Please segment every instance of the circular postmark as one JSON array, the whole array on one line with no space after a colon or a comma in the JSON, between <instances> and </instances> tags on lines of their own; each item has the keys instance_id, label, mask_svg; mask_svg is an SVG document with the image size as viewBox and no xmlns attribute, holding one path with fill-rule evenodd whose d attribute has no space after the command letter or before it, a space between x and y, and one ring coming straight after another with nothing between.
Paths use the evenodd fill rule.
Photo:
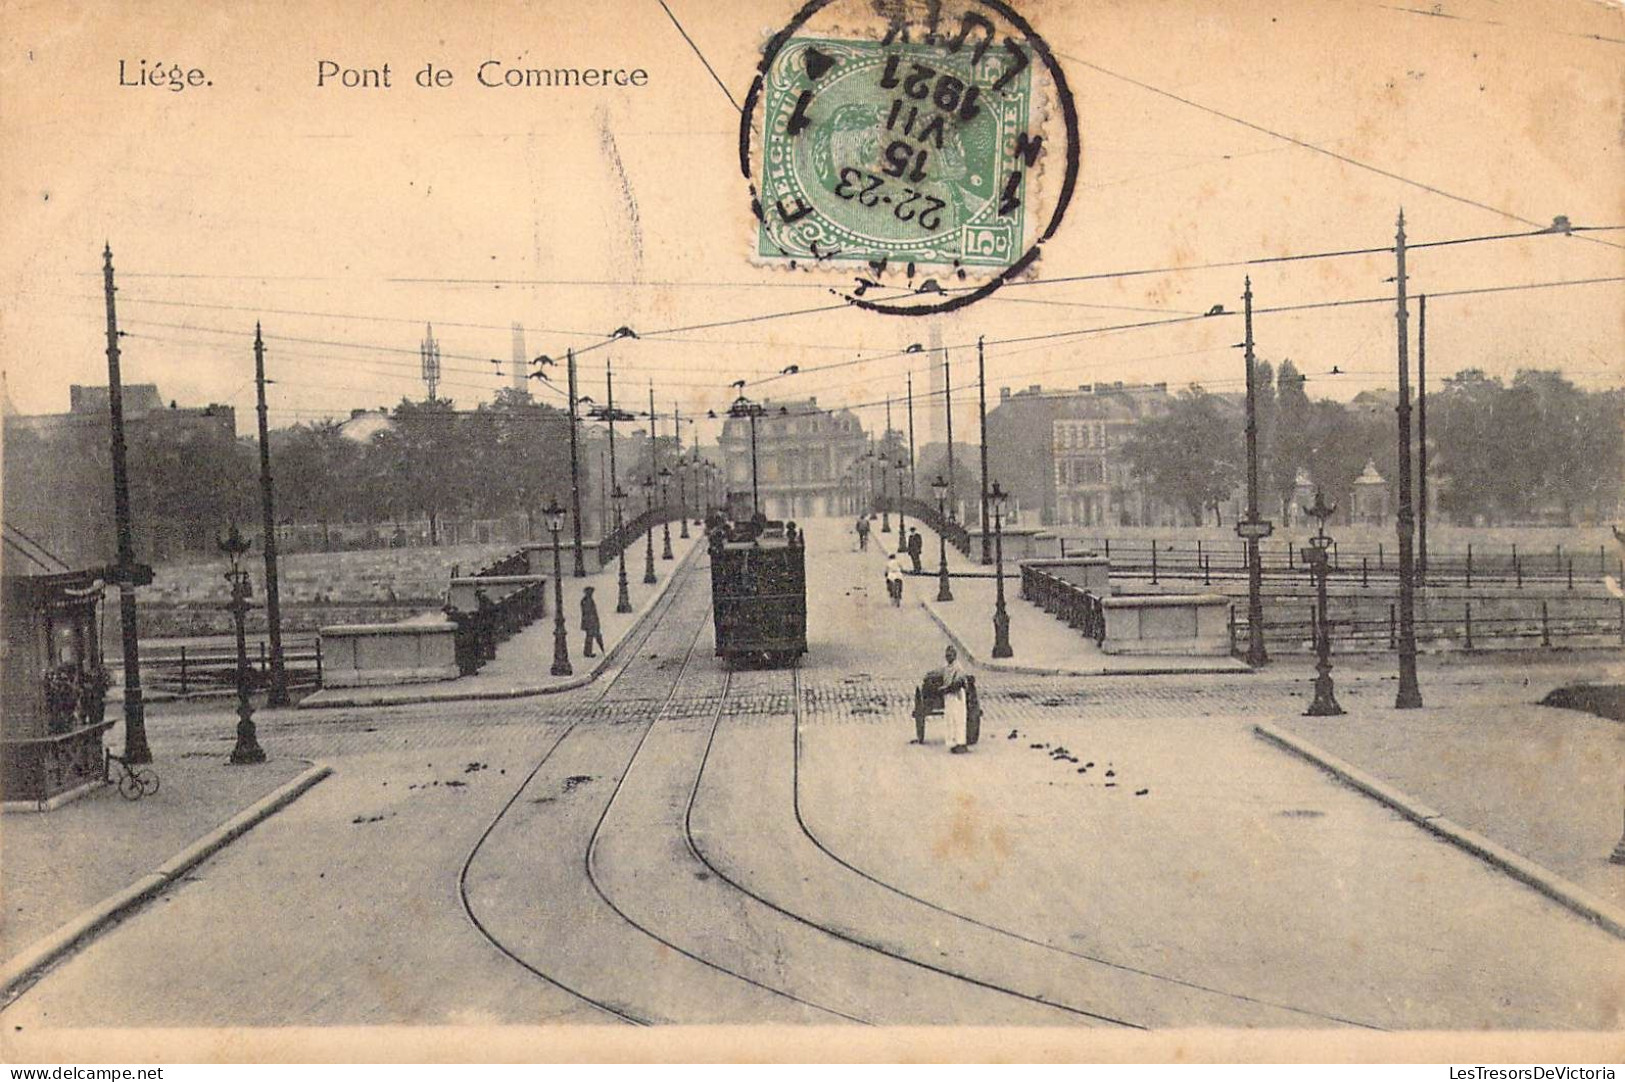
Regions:
<instances>
[{"instance_id":1,"label":"circular postmark","mask_svg":"<svg viewBox=\"0 0 1625 1082\"><path fill-rule=\"evenodd\" d=\"M921 315L951 311L982 299L1031 266L1059 227L1076 185L1081 147L1076 110L1064 75L1043 38L1003 0L809 0L786 27L769 39L741 115L740 166L750 184L755 226L751 257L760 264L820 268L850 283L834 290L859 307L890 314Z\"/></svg>"}]
</instances>

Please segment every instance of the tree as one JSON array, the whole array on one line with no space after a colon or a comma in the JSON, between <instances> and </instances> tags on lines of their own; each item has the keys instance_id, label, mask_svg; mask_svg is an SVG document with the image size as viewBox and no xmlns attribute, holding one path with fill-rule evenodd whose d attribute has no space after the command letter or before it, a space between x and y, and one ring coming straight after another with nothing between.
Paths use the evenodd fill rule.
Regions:
<instances>
[{"instance_id":1,"label":"tree","mask_svg":"<svg viewBox=\"0 0 1625 1082\"><path fill-rule=\"evenodd\" d=\"M1160 495L1183 506L1199 524L1210 506L1217 513L1219 503L1231 495L1243 474L1243 433L1237 417L1222 401L1195 386L1179 393L1166 414L1140 422L1122 452L1131 469Z\"/></svg>"},{"instance_id":2,"label":"tree","mask_svg":"<svg viewBox=\"0 0 1625 1082\"><path fill-rule=\"evenodd\" d=\"M364 479L361 472L362 446L343 435L340 422L326 419L272 433L272 465L275 482L278 514L285 520L320 523L322 529L324 550L331 550L331 524L365 512Z\"/></svg>"},{"instance_id":3,"label":"tree","mask_svg":"<svg viewBox=\"0 0 1625 1082\"><path fill-rule=\"evenodd\" d=\"M429 522L431 544L439 545L439 517L467 498L468 487L459 485L460 475L466 475L466 462L458 441L459 417L450 399L416 402L403 398L392 413L393 428L377 433L368 449L368 470L376 497L381 498L395 515L402 511L425 514Z\"/></svg>"},{"instance_id":4,"label":"tree","mask_svg":"<svg viewBox=\"0 0 1625 1082\"><path fill-rule=\"evenodd\" d=\"M1309 468L1312 455L1311 404L1305 389L1305 378L1299 373L1291 359L1283 359L1277 377L1277 388L1272 420L1272 434L1265 485L1271 504L1280 508L1282 522L1287 520L1289 507L1296 491L1298 472Z\"/></svg>"}]
</instances>

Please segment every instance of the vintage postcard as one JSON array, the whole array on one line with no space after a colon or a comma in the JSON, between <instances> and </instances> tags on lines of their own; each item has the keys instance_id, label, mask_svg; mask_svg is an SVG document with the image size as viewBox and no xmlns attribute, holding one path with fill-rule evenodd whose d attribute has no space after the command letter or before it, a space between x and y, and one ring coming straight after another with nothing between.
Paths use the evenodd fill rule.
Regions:
<instances>
[{"instance_id":1,"label":"vintage postcard","mask_svg":"<svg viewBox=\"0 0 1625 1082\"><path fill-rule=\"evenodd\" d=\"M1625 13L1589 0L747 0L0 2L0 383L4 605L0 737L0 1054L10 1062L381 1060L1245 1060L1617 1063L1625 1051Z\"/></svg>"}]
</instances>

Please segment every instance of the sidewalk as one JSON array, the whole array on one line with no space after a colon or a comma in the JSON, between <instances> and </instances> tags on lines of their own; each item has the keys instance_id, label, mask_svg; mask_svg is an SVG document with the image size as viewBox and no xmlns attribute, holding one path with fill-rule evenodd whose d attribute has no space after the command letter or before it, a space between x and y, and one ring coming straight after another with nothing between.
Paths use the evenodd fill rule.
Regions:
<instances>
[{"instance_id":1,"label":"sidewalk","mask_svg":"<svg viewBox=\"0 0 1625 1082\"><path fill-rule=\"evenodd\" d=\"M922 562L926 574L908 576L905 596L917 599L968 660L989 670L1044 675L1152 675L1213 672L1249 672L1245 663L1232 657L1106 655L1094 642L1032 604L1020 599L1020 568L1007 560L1005 567L1006 608L1010 618L1009 636L1015 656L997 661L991 657L993 638L992 620L997 588L992 568L983 568L948 546L948 564L954 602L937 603L938 536L926 526L911 520L908 525L918 528L925 544ZM896 535L871 534L871 549L880 537L876 559L882 562ZM973 573L976 577L954 577L962 573Z\"/></svg>"},{"instance_id":2,"label":"sidewalk","mask_svg":"<svg viewBox=\"0 0 1625 1082\"><path fill-rule=\"evenodd\" d=\"M655 540L657 585L644 585L645 544L641 538L627 550L628 591L634 610L627 614L617 613L618 561L585 578L573 578L566 567L562 583L572 676L551 676L550 670L554 654L553 582L548 583L548 615L498 646L496 656L473 675L447 681L320 690L297 703L300 709L367 706L511 698L567 691L590 683L608 666L618 650L670 587L678 570L686 567L695 551L703 547L703 530L691 527L691 539L681 539L677 524L673 524L673 561L660 559L662 545L658 530ZM593 586L606 648L594 658L583 658L579 616L582 590Z\"/></svg>"},{"instance_id":3,"label":"sidewalk","mask_svg":"<svg viewBox=\"0 0 1625 1082\"><path fill-rule=\"evenodd\" d=\"M82 915L155 873L170 860L312 767L305 759L273 756L267 763L251 766L229 766L230 742L222 743L218 751L178 751L155 740L155 771L160 779L160 790L135 801L124 800L114 786L105 786L76 801L46 813L8 813L4 819L4 858L0 865L0 896L5 900L0 922L0 969L7 969L23 955Z\"/></svg>"},{"instance_id":4,"label":"sidewalk","mask_svg":"<svg viewBox=\"0 0 1625 1082\"><path fill-rule=\"evenodd\" d=\"M1608 861L1625 825L1625 725L1582 712L1534 705L1550 688L1531 684L1517 702L1456 704L1438 702L1446 691L1437 688L1426 707L1401 713L1388 706L1343 704L1349 714L1331 718L1288 717L1275 720L1275 726L1369 773L1410 801L1558 875L1611 906L1625 908L1625 869Z\"/></svg>"}]
</instances>

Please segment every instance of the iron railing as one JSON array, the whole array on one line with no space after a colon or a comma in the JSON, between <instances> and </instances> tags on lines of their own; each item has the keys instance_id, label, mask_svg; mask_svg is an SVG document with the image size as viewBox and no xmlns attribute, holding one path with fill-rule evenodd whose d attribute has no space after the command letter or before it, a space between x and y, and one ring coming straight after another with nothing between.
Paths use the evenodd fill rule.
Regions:
<instances>
[{"instance_id":1,"label":"iron railing","mask_svg":"<svg viewBox=\"0 0 1625 1082\"><path fill-rule=\"evenodd\" d=\"M1104 609L1101 599L1086 589L1045 570L1026 564L1021 564L1021 597L1033 603L1097 644L1104 640L1106 632Z\"/></svg>"},{"instance_id":2,"label":"iron railing","mask_svg":"<svg viewBox=\"0 0 1625 1082\"><path fill-rule=\"evenodd\" d=\"M1429 551L1425 580L1429 584L1509 583L1520 589L1526 583L1559 584L1568 590L1611 577L1625 582L1625 558L1610 555L1608 546L1579 550L1557 544L1548 550L1533 551L1513 545L1503 548L1468 545L1464 551ZM1242 540L1171 541L1155 538L1095 537L1061 538L1062 555L1094 554L1110 559L1113 574L1205 580L1246 576L1248 569L1247 547ZM1383 543L1368 546L1334 543L1329 549L1331 579L1357 580L1364 584L1398 579L1397 552ZM1260 571L1264 574L1297 574L1307 570L1300 557L1301 541L1284 538L1260 541Z\"/></svg>"},{"instance_id":3,"label":"iron railing","mask_svg":"<svg viewBox=\"0 0 1625 1082\"><path fill-rule=\"evenodd\" d=\"M948 543L967 558L971 556L971 535L967 527L943 516L935 505L922 500L906 497L900 499L889 496L875 499L873 506L876 511L890 511L894 513L902 513L922 523L945 538Z\"/></svg>"}]
</instances>

